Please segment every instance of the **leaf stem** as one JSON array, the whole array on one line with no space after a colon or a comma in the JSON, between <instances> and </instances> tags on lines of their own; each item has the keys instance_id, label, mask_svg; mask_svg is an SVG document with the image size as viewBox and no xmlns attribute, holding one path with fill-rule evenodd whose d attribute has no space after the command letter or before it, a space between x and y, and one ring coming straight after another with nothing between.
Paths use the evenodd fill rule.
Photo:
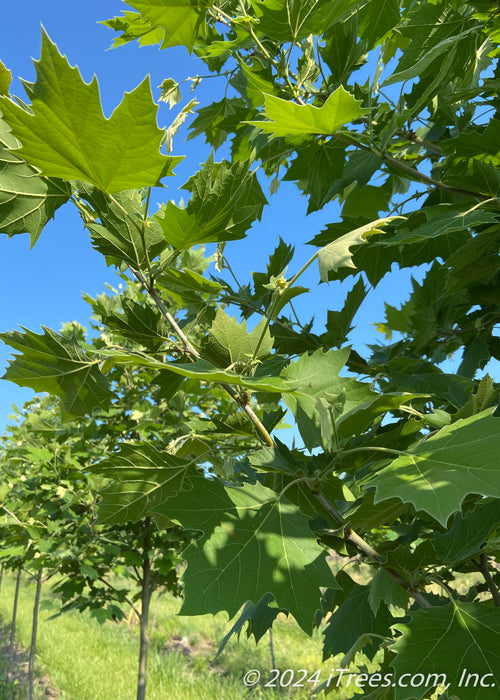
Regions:
<instances>
[{"instance_id":1,"label":"leaf stem","mask_svg":"<svg viewBox=\"0 0 500 700\"><path fill-rule=\"evenodd\" d=\"M341 455L348 455L360 452L373 451L379 451L397 455L402 456L407 455L407 452L394 449L377 446L373 446L369 447L359 447L341 451Z\"/></svg>"},{"instance_id":2,"label":"leaf stem","mask_svg":"<svg viewBox=\"0 0 500 700\"><path fill-rule=\"evenodd\" d=\"M319 256L319 251L316 251L311 257L287 283L287 288L291 288L300 277L311 265Z\"/></svg>"}]
</instances>

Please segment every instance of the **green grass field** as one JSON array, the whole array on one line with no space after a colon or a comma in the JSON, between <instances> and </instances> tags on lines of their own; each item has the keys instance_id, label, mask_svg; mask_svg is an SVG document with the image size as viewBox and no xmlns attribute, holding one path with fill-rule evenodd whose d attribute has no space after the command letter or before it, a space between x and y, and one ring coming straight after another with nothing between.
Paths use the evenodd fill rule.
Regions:
<instances>
[{"instance_id":1,"label":"green grass field","mask_svg":"<svg viewBox=\"0 0 500 700\"><path fill-rule=\"evenodd\" d=\"M179 601L164 595L159 600L154 597L151 607L151 620L156 622L150 633L150 647L148 671L148 700L236 700L246 698L271 700L284 697L307 698L313 687L275 689L262 686L270 679L269 670L272 666L269 641L267 634L258 646L243 633L240 640L232 637L223 653L215 660L218 644L230 628L226 615L191 617L177 617ZM48 676L59 697L66 700L131 700L135 699L138 647L138 625L125 623L100 625L88 615L71 612L54 619L48 620L59 608L46 589L40 613L37 655L38 672ZM320 667L322 680L326 680L332 668L337 668L341 658L330 659L321 665L321 635L319 630L311 639L307 638L294 622L283 617L275 626L274 637L276 664L279 669L305 669L310 674ZM29 647L34 586L25 580L20 597L16 640L25 648ZM4 628L10 623L15 579L4 575L0 597L0 620ZM250 690L245 687L242 680L244 673L252 668L261 671L263 681ZM26 697L12 686L7 690L0 688L0 700L15 700ZM351 696L350 691L332 692L328 697L337 700ZM186 655L174 650L176 646L182 647ZM0 685L4 677L0 664Z\"/></svg>"}]
</instances>

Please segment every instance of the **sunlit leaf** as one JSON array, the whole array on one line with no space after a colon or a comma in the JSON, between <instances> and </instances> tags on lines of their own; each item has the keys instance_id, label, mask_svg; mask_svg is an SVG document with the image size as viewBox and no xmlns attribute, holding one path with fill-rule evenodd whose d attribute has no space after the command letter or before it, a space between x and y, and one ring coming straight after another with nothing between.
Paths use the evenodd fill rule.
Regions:
<instances>
[{"instance_id":1,"label":"sunlit leaf","mask_svg":"<svg viewBox=\"0 0 500 700\"><path fill-rule=\"evenodd\" d=\"M393 461L390 465L378 473L374 483L376 490L376 503L391 497L398 497L404 502L411 502L417 510L424 510L445 526L450 515L459 510L463 500L467 494L475 493L500 498L500 473L498 469L498 455L500 451L499 420L491 416L492 408L444 427L429 438Z\"/></svg>"},{"instance_id":2,"label":"sunlit leaf","mask_svg":"<svg viewBox=\"0 0 500 700\"><path fill-rule=\"evenodd\" d=\"M36 63L36 83L24 83L31 101L31 108L25 108L3 96L0 103L5 119L23 146L18 152L29 164L39 168L45 176L68 180L79 179L93 184L105 191L110 192L158 184L163 177L172 174L172 169L181 158L160 155L161 132L156 123L156 107L152 99L148 77L132 92L125 94L122 102L107 120L103 114L96 77L89 84L85 83L76 67L71 67L66 58L61 55L56 46L44 31L41 58Z\"/></svg>"}]
</instances>

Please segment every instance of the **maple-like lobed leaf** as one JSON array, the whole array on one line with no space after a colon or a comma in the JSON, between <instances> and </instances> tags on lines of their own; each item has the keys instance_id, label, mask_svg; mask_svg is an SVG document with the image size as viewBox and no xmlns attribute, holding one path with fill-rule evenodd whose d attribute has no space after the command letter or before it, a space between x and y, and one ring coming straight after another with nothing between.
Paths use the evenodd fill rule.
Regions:
<instances>
[{"instance_id":1,"label":"maple-like lobed leaf","mask_svg":"<svg viewBox=\"0 0 500 700\"><path fill-rule=\"evenodd\" d=\"M101 499L98 518L99 522L110 524L124 523L128 521L137 521L151 513L154 508L162 504L181 489L191 487L186 475L193 462L178 457L145 442L139 444L131 443L122 443L117 453L92 466L91 471L111 480L110 485L100 491Z\"/></svg>"},{"instance_id":2,"label":"maple-like lobed leaf","mask_svg":"<svg viewBox=\"0 0 500 700\"><path fill-rule=\"evenodd\" d=\"M89 415L96 406L107 409L115 396L109 387L108 382L98 367L98 361L91 359L73 337L67 338L48 328L43 328L43 334L37 334L29 330L7 332L0 334L0 339L23 354L15 355L4 375L5 378L21 386L29 387L38 392L45 392L59 396L62 400L61 409L65 417Z\"/></svg>"},{"instance_id":3,"label":"maple-like lobed leaf","mask_svg":"<svg viewBox=\"0 0 500 700\"><path fill-rule=\"evenodd\" d=\"M272 39L282 42L294 42L311 34L319 34L327 30L329 26L340 19L345 11L345 3L340 5L330 0L271 0L266 2L254 2L253 5L259 20L258 29Z\"/></svg>"},{"instance_id":4,"label":"maple-like lobed leaf","mask_svg":"<svg viewBox=\"0 0 500 700\"><path fill-rule=\"evenodd\" d=\"M172 174L173 168L182 158L161 155L160 148L163 133L158 127L156 121L157 108L153 101L148 77L133 91L125 94L122 102L107 120L103 114L96 76L88 85L84 82L77 68L70 65L44 31L42 37L42 56L35 64L37 77L35 83L25 83L25 88L31 100L31 108L25 108L6 97L1 97L0 102L4 117L22 146L17 153L29 163L37 168L46 176L69 180L77 179L86 181L109 193L136 188L159 185L162 178Z\"/></svg>"},{"instance_id":5,"label":"maple-like lobed leaf","mask_svg":"<svg viewBox=\"0 0 500 700\"><path fill-rule=\"evenodd\" d=\"M339 374L347 361L350 352L348 348L340 350L331 350L324 352L320 349L312 354L303 354L296 361L289 364L282 372L282 378L295 385L293 392L283 395L283 400L294 416L306 448L311 449L322 444L321 419L317 409L317 398L324 395L325 390L331 394L339 394L346 393L340 409L335 410L337 415L347 412L362 404L373 399L377 396L368 385L357 381L351 377L340 376Z\"/></svg>"},{"instance_id":6,"label":"maple-like lobed leaf","mask_svg":"<svg viewBox=\"0 0 500 700\"><path fill-rule=\"evenodd\" d=\"M207 9L213 5L212 0L127 0L127 4L140 12L142 20L148 20L153 28L160 28L163 32L162 49L183 44L191 52L196 39L205 35L205 17Z\"/></svg>"},{"instance_id":7,"label":"maple-like lobed leaf","mask_svg":"<svg viewBox=\"0 0 500 700\"><path fill-rule=\"evenodd\" d=\"M205 530L207 521L211 522L210 533L188 547L184 554L188 566L184 577L185 597L180 614L193 615L226 610L231 618L247 600L257 603L266 593L272 593L279 607L289 611L305 631L311 633L315 614L320 605L320 586L338 588L337 582L325 560L326 552L311 536L308 520L298 509L284 498L279 499L274 492L257 483L236 487L225 487L225 497L217 501L196 500L196 488L167 502L161 511L169 518L180 521L184 527ZM181 507L186 497L192 507Z\"/></svg>"},{"instance_id":8,"label":"maple-like lobed leaf","mask_svg":"<svg viewBox=\"0 0 500 700\"><path fill-rule=\"evenodd\" d=\"M69 184L59 180L41 177L36 169L26 163L16 154L15 150L19 145L18 141L12 135L0 113L0 232L12 236L18 234L29 233L32 247L35 244L48 221L53 217L57 209L63 205L69 198L71 194L71 188Z\"/></svg>"},{"instance_id":9,"label":"maple-like lobed leaf","mask_svg":"<svg viewBox=\"0 0 500 700\"><path fill-rule=\"evenodd\" d=\"M9 93L10 84L12 79L12 74L11 72L0 59L0 95L8 95Z\"/></svg>"},{"instance_id":10,"label":"maple-like lobed leaf","mask_svg":"<svg viewBox=\"0 0 500 700\"><path fill-rule=\"evenodd\" d=\"M456 514L449 529L446 533L435 533L432 541L434 548L445 564L453 565L477 555L477 553L483 550L491 533L498 527L500 504L499 500L491 500L479 505L473 510L469 511L464 517L461 513Z\"/></svg>"},{"instance_id":11,"label":"maple-like lobed leaf","mask_svg":"<svg viewBox=\"0 0 500 700\"><path fill-rule=\"evenodd\" d=\"M416 509L427 512L445 527L449 517L459 510L464 499L469 494L478 494L500 498L500 473L498 469L498 456L500 452L500 421L491 415L494 409L488 409L480 413L446 426L399 457L378 473L370 483L376 490L375 503L394 497L413 504Z\"/></svg>"},{"instance_id":12,"label":"maple-like lobed leaf","mask_svg":"<svg viewBox=\"0 0 500 700\"><path fill-rule=\"evenodd\" d=\"M131 41L137 40L141 46L154 45L162 42L164 31L160 26L152 26L150 21L137 12L124 11L121 15L101 22L101 23L117 32L122 32L122 34L115 38L112 45L114 47L119 47Z\"/></svg>"},{"instance_id":13,"label":"maple-like lobed leaf","mask_svg":"<svg viewBox=\"0 0 500 700\"><path fill-rule=\"evenodd\" d=\"M98 218L101 223L85 223L90 232L93 246L107 258L108 263L113 263L118 266L123 262L137 270L148 270L150 263L162 253L168 246L158 222L154 217L147 217L146 206L138 190L128 190L117 193L112 197L92 186L79 182L78 187L79 195L90 204L95 213L93 218Z\"/></svg>"},{"instance_id":14,"label":"maple-like lobed leaf","mask_svg":"<svg viewBox=\"0 0 500 700\"><path fill-rule=\"evenodd\" d=\"M266 121L249 121L248 124L258 127L263 131L277 137L284 136L308 136L316 134L322 134L327 135L335 133L354 120L358 119L365 114L365 110L360 107L360 101L357 100L341 86L330 94L324 104L320 108L309 104L302 105L270 95L265 95L265 111Z\"/></svg>"},{"instance_id":15,"label":"maple-like lobed leaf","mask_svg":"<svg viewBox=\"0 0 500 700\"><path fill-rule=\"evenodd\" d=\"M240 162L230 163L226 161L214 164L212 154L200 170L182 186L193 194L185 208L180 208L170 201L154 216L162 229L166 241L175 249L184 250L201 243L219 242L243 238L255 220L260 220L266 200L255 174L250 171L250 162Z\"/></svg>"},{"instance_id":16,"label":"maple-like lobed leaf","mask_svg":"<svg viewBox=\"0 0 500 700\"><path fill-rule=\"evenodd\" d=\"M264 318L250 333L247 329L245 319L240 324L235 318L228 315L219 307L209 332L208 347L225 361L224 367L238 363L248 363L254 357L258 360L267 356L271 353L273 342Z\"/></svg>"},{"instance_id":17,"label":"maple-like lobed leaf","mask_svg":"<svg viewBox=\"0 0 500 700\"><path fill-rule=\"evenodd\" d=\"M371 235L382 233L381 227L398 217L386 217L371 222L344 235L338 238L321 249L318 253L318 261L321 280L327 282L330 278L330 274L338 271L340 267L357 268L352 257L351 247L361 245L367 242L367 238Z\"/></svg>"},{"instance_id":18,"label":"maple-like lobed leaf","mask_svg":"<svg viewBox=\"0 0 500 700\"><path fill-rule=\"evenodd\" d=\"M341 653L354 655L355 651L361 651L371 659L378 650L380 636L390 636L390 626L392 617L385 602L380 602L376 611L374 613L370 600L371 586L361 585L355 583L346 593L345 599L329 618L324 634L323 660ZM369 635L374 634L374 639Z\"/></svg>"},{"instance_id":19,"label":"maple-like lobed leaf","mask_svg":"<svg viewBox=\"0 0 500 700\"><path fill-rule=\"evenodd\" d=\"M147 367L160 371L168 370L176 374L205 382L216 382L242 386L259 391L275 393L285 393L293 391L296 385L294 381L289 381L278 375L283 365L279 364L276 368L272 365L259 373L254 376L244 375L228 369L220 369L207 360L199 359L191 363L167 362L162 362L137 351L133 352L101 349L95 354L101 358L109 358L110 363L129 365L140 367Z\"/></svg>"},{"instance_id":20,"label":"maple-like lobed leaf","mask_svg":"<svg viewBox=\"0 0 500 700\"><path fill-rule=\"evenodd\" d=\"M498 696L498 688L500 684L500 609L476 603L453 602L447 605L409 612L410 622L393 625L402 634L391 649L398 654L392 664L397 678L406 673L415 678L422 673L425 680L431 674L430 682L419 685L396 686L395 700L421 699L437 682L432 677L440 676L448 690L448 697L458 697L462 700L495 700ZM468 674L478 674L476 683L473 676L466 684ZM483 685L478 681L484 678Z\"/></svg>"},{"instance_id":21,"label":"maple-like lobed leaf","mask_svg":"<svg viewBox=\"0 0 500 700\"><path fill-rule=\"evenodd\" d=\"M270 594L265 594L258 603L254 604L248 601L245 605L241 614L230 630L221 641L216 656L220 655L226 646L231 637L235 635L239 636L246 623L247 625L247 637L254 636L256 645L267 631L271 629L274 621L277 617L279 613L285 613L287 612L271 605L274 597Z\"/></svg>"}]
</instances>

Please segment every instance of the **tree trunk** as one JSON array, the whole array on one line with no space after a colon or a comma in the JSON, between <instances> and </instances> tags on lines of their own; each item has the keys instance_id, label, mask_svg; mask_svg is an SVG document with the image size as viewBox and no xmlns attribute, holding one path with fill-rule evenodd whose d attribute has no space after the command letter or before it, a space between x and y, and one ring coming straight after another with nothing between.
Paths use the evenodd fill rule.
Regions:
<instances>
[{"instance_id":1,"label":"tree trunk","mask_svg":"<svg viewBox=\"0 0 500 700\"><path fill-rule=\"evenodd\" d=\"M32 629L31 643L29 656L28 675L28 700L34 700L34 672L36 648L37 631L38 623L38 616L42 578L42 570L41 568L37 575L36 584L36 589L33 612Z\"/></svg>"},{"instance_id":2,"label":"tree trunk","mask_svg":"<svg viewBox=\"0 0 500 700\"><path fill-rule=\"evenodd\" d=\"M270 651L272 668L276 668L276 661L274 645L273 632L271 627L269 630L269 637Z\"/></svg>"},{"instance_id":3,"label":"tree trunk","mask_svg":"<svg viewBox=\"0 0 500 700\"><path fill-rule=\"evenodd\" d=\"M140 627L140 641L139 662L137 692L136 700L145 700L146 696L147 674L147 661L149 638L148 634L149 612L150 600L151 596L150 585L151 561L149 555L149 548L152 530L152 522L149 517L145 519L145 529L143 549L143 565L141 606Z\"/></svg>"},{"instance_id":4,"label":"tree trunk","mask_svg":"<svg viewBox=\"0 0 500 700\"><path fill-rule=\"evenodd\" d=\"M15 592L13 605L13 609L11 626L9 644L9 654L7 672L7 677L9 679L12 668L12 664L14 656L15 633L16 629L17 612L18 600L20 585L22 566L20 563L17 573Z\"/></svg>"}]
</instances>

